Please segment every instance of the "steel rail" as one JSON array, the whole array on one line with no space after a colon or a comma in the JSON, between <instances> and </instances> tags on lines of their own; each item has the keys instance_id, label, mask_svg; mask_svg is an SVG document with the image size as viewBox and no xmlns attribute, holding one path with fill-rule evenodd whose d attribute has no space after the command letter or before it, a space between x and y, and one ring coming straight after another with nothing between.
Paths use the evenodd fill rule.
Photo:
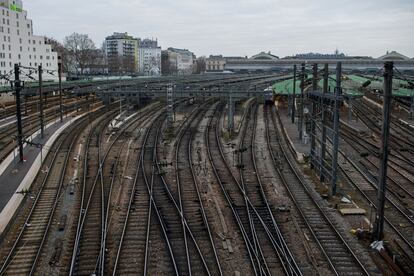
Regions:
<instances>
[{"instance_id":1,"label":"steel rail","mask_svg":"<svg viewBox=\"0 0 414 276\"><path fill-rule=\"evenodd\" d=\"M300 275L302 274L286 242L275 219L265 194L260 174L257 173L258 171L256 156L256 142L255 144L256 139L257 119L257 109L255 113L252 141L253 141L251 155L253 166L255 172L255 176L259 185L261 195L263 199L267 209L272 221L273 227L276 232L278 236L279 241L281 242L282 256L287 259L288 264L289 262L289 272L291 275L295 274ZM291 262L294 264L290 264ZM286 270L286 264L285 267Z\"/></svg>"},{"instance_id":2,"label":"steel rail","mask_svg":"<svg viewBox=\"0 0 414 276\"><path fill-rule=\"evenodd\" d=\"M52 207L49 213L47 222L39 245L36 251L30 270L29 275L33 275L35 271L37 262L40 256L41 251L46 240L46 238L50 228L55 211L56 211L60 193L62 189L65 175L66 173L68 161L73 147L77 137L81 134L77 128L85 122L86 118L83 118L76 123L75 126L70 127L77 130L74 134L75 138L71 139L72 141L69 145L66 156L65 156L62 167L62 170L59 176L59 183L57 186L57 190L56 195L53 202ZM34 201L30 211L27 217L25 222L20 230L18 235L3 265L0 269L0 275L3 275L9 264L11 260L10 259L14 252L25 231L28 226L33 214L37 207L37 203L38 203L45 187L49 179L52 169L55 165L58 154L61 153L61 149L63 144L66 140L62 140L55 151L52 159L49 166L50 169L47 171L46 175L43 180L38 193ZM63 132L58 139L62 139L62 138L67 132Z\"/></svg>"},{"instance_id":3,"label":"steel rail","mask_svg":"<svg viewBox=\"0 0 414 276\"><path fill-rule=\"evenodd\" d=\"M350 254L355 262L358 266L362 273L366 275L370 275L369 273L345 240L333 224L322 208L315 200L311 194L308 187L305 183L305 181L302 176L297 170L293 163L290 159L284 145L281 141L281 139L278 139L278 145L282 152L285 160L294 176L300 184L304 189L309 198L312 203L318 210L327 223L330 229L334 232L337 237L342 243L346 249ZM334 273L339 276L339 273L333 263L330 256L329 256L314 232L300 205L296 200L294 195L293 195L292 191L283 175L280 171L275 164L275 168L276 168L290 196L294 202L298 210L316 241L327 260ZM268 114L271 118L274 128L277 133L279 132L276 124L274 116ZM282 123L279 115L276 110L276 116L280 126ZM282 136L285 142L287 139L286 134L282 129ZM270 146L270 151L273 157L271 158L275 161L272 148Z\"/></svg>"}]
</instances>

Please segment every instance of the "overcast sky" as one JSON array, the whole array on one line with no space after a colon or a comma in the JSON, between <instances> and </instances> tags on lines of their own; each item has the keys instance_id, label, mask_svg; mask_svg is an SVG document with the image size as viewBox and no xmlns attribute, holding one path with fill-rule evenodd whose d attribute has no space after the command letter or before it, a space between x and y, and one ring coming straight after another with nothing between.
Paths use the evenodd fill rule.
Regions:
<instances>
[{"instance_id":1,"label":"overcast sky","mask_svg":"<svg viewBox=\"0 0 414 276\"><path fill-rule=\"evenodd\" d=\"M414 0L240 0L23 0L24 7L28 12L28 17L34 20L34 34L51 36L62 41L65 36L75 32L88 34L99 47L106 36L116 32L127 32L139 38L152 37L157 38L162 49L173 47L190 49L197 55L219 54L237 56L250 56L262 51L269 51L281 57L298 53L310 52L333 53L336 48L349 55L368 55L377 57L389 50L395 50L410 57L414 57Z\"/></svg>"}]
</instances>

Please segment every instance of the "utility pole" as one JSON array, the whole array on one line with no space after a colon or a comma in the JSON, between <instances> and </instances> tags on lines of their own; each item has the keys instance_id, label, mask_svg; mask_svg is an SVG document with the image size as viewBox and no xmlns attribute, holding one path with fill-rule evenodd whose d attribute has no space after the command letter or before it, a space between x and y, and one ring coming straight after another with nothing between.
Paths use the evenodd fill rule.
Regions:
<instances>
[{"instance_id":1,"label":"utility pole","mask_svg":"<svg viewBox=\"0 0 414 276\"><path fill-rule=\"evenodd\" d=\"M58 60L58 69L59 87L59 96L60 114L60 121L62 124L63 120L63 111L62 94L62 66L61 57L59 57Z\"/></svg>"},{"instance_id":2,"label":"utility pole","mask_svg":"<svg viewBox=\"0 0 414 276\"><path fill-rule=\"evenodd\" d=\"M351 95L348 95L348 120L349 122L352 121L352 110L353 106L352 97Z\"/></svg>"},{"instance_id":3,"label":"utility pole","mask_svg":"<svg viewBox=\"0 0 414 276\"><path fill-rule=\"evenodd\" d=\"M42 75L43 71L42 69L42 65L39 65L38 68L38 73L39 91L39 99L40 105L39 103L40 109L40 124L41 138L45 137L44 136L44 132L43 109L43 101L42 82Z\"/></svg>"},{"instance_id":4,"label":"utility pole","mask_svg":"<svg viewBox=\"0 0 414 276\"><path fill-rule=\"evenodd\" d=\"M19 158L20 162L24 162L23 149L23 133L22 128L21 107L21 90L20 73L20 69L18 64L15 64L14 68L15 78L16 107L17 125L18 132L17 139L19 150Z\"/></svg>"},{"instance_id":5,"label":"utility pole","mask_svg":"<svg viewBox=\"0 0 414 276\"><path fill-rule=\"evenodd\" d=\"M325 181L325 168L324 164L326 156L326 152L327 130L326 125L327 117L327 113L325 105L324 98L322 100L322 135L321 150L320 171L320 181L323 182ZM329 67L329 64L325 64L324 69L323 90L324 95L329 92L328 91Z\"/></svg>"},{"instance_id":6,"label":"utility pole","mask_svg":"<svg viewBox=\"0 0 414 276\"><path fill-rule=\"evenodd\" d=\"M292 124L296 123L295 122L295 112L296 94L296 79L297 67L295 63L294 67L293 80L293 88L292 103L291 116Z\"/></svg>"},{"instance_id":7,"label":"utility pole","mask_svg":"<svg viewBox=\"0 0 414 276\"><path fill-rule=\"evenodd\" d=\"M304 90L305 82L304 84L305 72L305 65L306 64L302 63L301 68L301 77L300 75L301 81L301 94L300 99L301 101L299 113L299 138L302 142L303 137L303 133L304 109L303 111L304 105Z\"/></svg>"},{"instance_id":8,"label":"utility pole","mask_svg":"<svg viewBox=\"0 0 414 276\"><path fill-rule=\"evenodd\" d=\"M230 134L232 134L234 129L234 111L233 107L234 103L233 102L232 92L231 85L228 91L229 95L228 93L228 130Z\"/></svg>"},{"instance_id":9,"label":"utility pole","mask_svg":"<svg viewBox=\"0 0 414 276\"><path fill-rule=\"evenodd\" d=\"M378 199L377 212L375 226L374 238L378 241L383 239L384 225L384 218L385 196L386 188L387 170L388 156L389 150L390 118L390 109L392 97L393 64L393 62L386 62L384 66L385 67L384 76L384 83L383 116L383 123L381 136L382 146L382 150L380 168L379 172L378 195Z\"/></svg>"},{"instance_id":10,"label":"utility pole","mask_svg":"<svg viewBox=\"0 0 414 276\"><path fill-rule=\"evenodd\" d=\"M314 162L316 160L316 107L315 100L312 100L311 109L312 107L311 114L311 134L310 132L311 138L311 158ZM312 88L314 92L317 90L318 66L319 65L315 64L313 66L313 77ZM313 162L311 162L311 166L312 170L315 167Z\"/></svg>"},{"instance_id":11,"label":"utility pole","mask_svg":"<svg viewBox=\"0 0 414 276\"><path fill-rule=\"evenodd\" d=\"M342 93L341 83L342 71L342 63L338 61L336 71L336 86L334 94L334 122L333 136L332 163L332 167L331 190L331 196L335 195L337 190L337 165L339 145L339 115L340 117L339 110L339 98Z\"/></svg>"},{"instance_id":12,"label":"utility pole","mask_svg":"<svg viewBox=\"0 0 414 276\"><path fill-rule=\"evenodd\" d=\"M318 81L317 83L318 75L318 66L317 64L313 64L313 76L312 83L313 91L316 91L317 89Z\"/></svg>"},{"instance_id":13,"label":"utility pole","mask_svg":"<svg viewBox=\"0 0 414 276\"><path fill-rule=\"evenodd\" d=\"M167 114L168 112L167 118L168 128L171 132L172 131L173 125L173 111L174 113L173 106L173 88L171 83L167 88Z\"/></svg>"}]
</instances>

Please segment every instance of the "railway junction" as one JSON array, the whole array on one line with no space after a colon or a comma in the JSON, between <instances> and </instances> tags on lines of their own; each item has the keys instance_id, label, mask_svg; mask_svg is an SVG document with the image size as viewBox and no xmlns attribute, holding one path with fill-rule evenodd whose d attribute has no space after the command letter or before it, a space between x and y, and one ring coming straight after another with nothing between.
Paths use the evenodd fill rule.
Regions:
<instances>
[{"instance_id":1,"label":"railway junction","mask_svg":"<svg viewBox=\"0 0 414 276\"><path fill-rule=\"evenodd\" d=\"M342 68L342 64L297 64L280 73L202 75L198 76L121 79L28 86L24 87L17 76L9 91L16 99L2 106L0 117L0 275L414 275L414 103L413 76L402 72L391 62L386 62L375 74Z\"/></svg>"}]
</instances>

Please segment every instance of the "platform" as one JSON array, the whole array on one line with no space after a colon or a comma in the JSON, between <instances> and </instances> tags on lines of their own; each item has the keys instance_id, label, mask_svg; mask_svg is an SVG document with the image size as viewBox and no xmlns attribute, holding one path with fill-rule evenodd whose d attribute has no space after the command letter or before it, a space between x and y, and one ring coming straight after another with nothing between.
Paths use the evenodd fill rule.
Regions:
<instances>
[{"instance_id":1,"label":"platform","mask_svg":"<svg viewBox=\"0 0 414 276\"><path fill-rule=\"evenodd\" d=\"M4 231L25 196L24 193L19 193L29 189L33 182L41 167L42 158L44 160L58 137L67 127L77 120L85 115L85 114L74 116L72 113L72 116L65 117L62 123L61 123L59 118L53 122L52 122L45 126L44 138L40 138L40 130L36 132L31 136L26 138L34 143L43 144L42 155L40 149L32 146L24 145L24 156L25 162L19 162L19 156L17 147L12 153L10 153L7 157L0 165L0 234Z\"/></svg>"},{"instance_id":2,"label":"platform","mask_svg":"<svg viewBox=\"0 0 414 276\"><path fill-rule=\"evenodd\" d=\"M290 143L291 143L292 147L296 152L298 162L302 163L304 161L305 157L310 155L310 136L308 140L305 138L301 140L299 138L299 132L298 130L297 117L294 125L291 120L291 119L288 115L287 109L280 106L278 108L281 121L282 121L283 127L288 137ZM306 137L306 133L304 131L304 137Z\"/></svg>"}]
</instances>

